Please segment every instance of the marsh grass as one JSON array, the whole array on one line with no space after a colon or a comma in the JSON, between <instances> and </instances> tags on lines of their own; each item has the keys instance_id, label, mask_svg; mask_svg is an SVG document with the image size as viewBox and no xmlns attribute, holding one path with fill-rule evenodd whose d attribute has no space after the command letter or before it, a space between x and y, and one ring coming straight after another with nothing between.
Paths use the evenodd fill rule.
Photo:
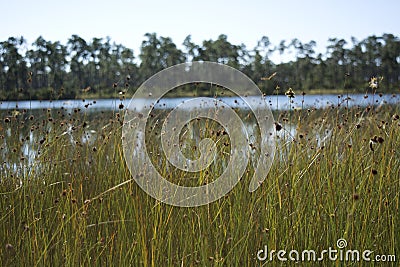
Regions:
<instances>
[{"instance_id":1,"label":"marsh grass","mask_svg":"<svg viewBox=\"0 0 400 267\"><path fill-rule=\"evenodd\" d=\"M208 205L196 208L182 208L165 205L151 198L137 186L124 162L120 136L124 112L91 112L79 110L1 111L0 134L1 157L0 176L0 265L5 266L182 266L260 266L267 263L257 261L256 253L266 245L271 250L312 249L319 251L336 246L336 239L345 238L349 249L371 249L377 254L399 254L400 135L399 107L387 105L382 107L352 108L334 107L322 110L291 110L287 112L275 112L275 118L283 127L274 133L277 149L273 165L265 181L257 191L249 194L248 187L253 171L254 159L250 162L245 176L228 195ZM196 174L192 180L194 185L208 182L223 170L224 162L230 159L223 153L230 149L229 141L212 122L205 120L189 127L203 129L202 136L213 138L217 143L221 161L212 165L210 171ZM149 149L153 149L152 159L171 182L187 181L185 174L178 171L166 171L167 164L160 152L158 130L148 128L147 141ZM183 131L180 138L188 145L183 149L186 156L195 158L198 154L192 137ZM333 262L323 261L322 265L331 266ZM162 114L154 114L154 119L159 119ZM360 265L355 262L346 262L350 265ZM302 266L316 264L302 262ZM258 138L255 133L255 147ZM241 114L244 121L247 115ZM275 259L274 264L281 264Z\"/></svg>"}]
</instances>

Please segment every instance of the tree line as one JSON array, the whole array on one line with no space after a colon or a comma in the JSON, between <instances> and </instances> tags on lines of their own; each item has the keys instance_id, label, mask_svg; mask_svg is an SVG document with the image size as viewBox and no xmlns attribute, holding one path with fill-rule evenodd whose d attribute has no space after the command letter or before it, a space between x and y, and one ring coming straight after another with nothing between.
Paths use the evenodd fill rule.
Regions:
<instances>
[{"instance_id":1,"label":"tree line","mask_svg":"<svg viewBox=\"0 0 400 267\"><path fill-rule=\"evenodd\" d=\"M229 42L227 36L222 34L215 40L204 40L201 45L193 42L190 35L185 38L180 49L169 37L158 36L154 33L146 33L137 58L132 49L111 41L110 37L102 38L92 38L89 42L76 35L72 35L65 45L59 41L52 42L40 36L30 46L24 37L11 37L0 43L0 100L74 98L92 94L97 97L109 97L118 92L128 90L132 93L143 82L152 75L166 67L185 62L202 60L223 63L238 69L250 77L264 93L269 94L291 87L304 91L328 89L343 89L355 91L365 91L368 87L368 81L373 77L380 77L380 92L396 92L400 87L400 38L391 34L373 35L361 40L352 37L350 43L344 39L332 38L328 40L328 44L324 53L316 53L316 41L302 43L299 39L283 40L277 45L272 44L267 36L262 37L254 48L248 49L244 44L236 45ZM283 56L292 53L293 61L276 63L271 60L272 55Z\"/></svg>"}]
</instances>

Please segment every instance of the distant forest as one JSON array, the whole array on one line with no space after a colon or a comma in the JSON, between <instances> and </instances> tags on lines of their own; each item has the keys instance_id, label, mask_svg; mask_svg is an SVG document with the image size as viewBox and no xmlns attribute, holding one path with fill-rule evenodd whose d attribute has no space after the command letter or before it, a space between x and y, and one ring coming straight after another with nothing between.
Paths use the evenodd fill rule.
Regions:
<instances>
[{"instance_id":1,"label":"distant forest","mask_svg":"<svg viewBox=\"0 0 400 267\"><path fill-rule=\"evenodd\" d=\"M193 43L190 35L186 37L180 50L171 38L159 36L155 33L147 33L144 37L137 57L133 50L121 44L117 44L109 38L94 38L88 41L76 35L71 35L66 44L45 40L41 35L31 45L22 37L11 37L0 43L0 100L45 99L59 99L76 98L84 96L103 97L110 97L119 92L133 93L138 86L152 75L166 67L185 62L202 60L223 63L238 69L250 77L265 94L283 93L289 86L298 91L316 91L323 92L328 89L340 89L357 92L368 90L368 81L373 77L379 77L379 92L387 93L398 92L400 87L400 39L392 34L374 35L361 40L353 38L349 41L336 38L329 38L325 53L315 53L316 41L302 43L299 39L283 40L278 44L272 44L267 36L261 38L256 47L249 49L243 44L237 45L230 43L226 35L221 35L215 40L206 40L199 44ZM291 62L275 63L271 61L271 55L283 56L290 54L294 58Z\"/></svg>"}]
</instances>

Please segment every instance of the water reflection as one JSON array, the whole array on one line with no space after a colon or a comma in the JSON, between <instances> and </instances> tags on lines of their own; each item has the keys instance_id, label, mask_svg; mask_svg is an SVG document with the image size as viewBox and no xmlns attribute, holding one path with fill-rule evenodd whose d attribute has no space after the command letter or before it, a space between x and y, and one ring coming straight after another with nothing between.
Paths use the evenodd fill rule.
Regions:
<instances>
[{"instance_id":1,"label":"water reflection","mask_svg":"<svg viewBox=\"0 0 400 267\"><path fill-rule=\"evenodd\" d=\"M367 94L351 94L347 95L312 95L296 96L290 103L285 95L271 95L265 96L265 100L270 106L271 110L278 110L301 109L314 108L318 109L333 106L347 107L390 104L396 104L400 103L400 98L392 94L381 94L377 95ZM95 111L102 110L118 110L129 105L130 99L100 99L98 100L45 100L41 101L37 100L31 101L6 101L0 102L0 110L19 109L60 109L58 108L72 109L79 108L83 110ZM175 107L183 102L193 98L187 97L185 98L163 98L158 101L150 98L144 99L136 99L138 106L153 106L157 109L170 109ZM239 97L220 97L219 99L233 108L247 109L248 107L243 99ZM256 105L260 101L260 97L253 96L249 96L245 98ZM263 106L260 102L259 106Z\"/></svg>"},{"instance_id":2,"label":"water reflection","mask_svg":"<svg viewBox=\"0 0 400 267\"><path fill-rule=\"evenodd\" d=\"M0 154L1 158L0 173L0 179L11 176L25 177L33 173L40 177L41 170L44 166L42 161L37 165L37 160L46 143L54 142L58 138L63 140L56 143L70 150L78 150L82 147L92 149L102 141L109 124L122 122L115 117L118 111L124 112L121 105L125 107L129 104L129 100L103 99L105 100L32 101L0 102ZM265 100L270 106L272 110L281 113L286 113L290 110L302 110L329 107L346 107L391 104L399 104L400 98L392 95L371 95L365 96L361 94L345 96L329 95L320 96L316 95L296 96L291 103L286 96L266 96ZM286 155L284 151L289 149L292 142L298 138L298 125L284 123L281 130L272 130L265 143L276 142L279 151L283 152L275 157L286 161ZM224 97L220 100L243 113L241 118L248 134L249 143L257 145L261 143L258 124L253 118L245 118L249 110L241 98ZM315 147L322 147L329 143L335 125L322 124L313 128L311 135L314 139ZM187 98L173 98L169 99L163 99L155 103L153 99L142 99L142 104L153 105L155 109L167 113L169 109L175 107ZM188 126L187 131L187 140L197 145L202 139L199 128ZM259 150L250 148L251 164L256 166ZM260 97L248 97L247 101L253 101L255 106L261 102ZM85 157L85 162L95 162L89 152ZM183 144L182 149L190 148L190 145ZM138 133L140 138L145 139L144 133ZM138 147L135 153L141 153L142 148ZM162 125L163 117L156 117ZM351 145L351 138L346 142ZM221 164L226 167L226 162ZM116 131L121 130L117 126Z\"/></svg>"}]
</instances>

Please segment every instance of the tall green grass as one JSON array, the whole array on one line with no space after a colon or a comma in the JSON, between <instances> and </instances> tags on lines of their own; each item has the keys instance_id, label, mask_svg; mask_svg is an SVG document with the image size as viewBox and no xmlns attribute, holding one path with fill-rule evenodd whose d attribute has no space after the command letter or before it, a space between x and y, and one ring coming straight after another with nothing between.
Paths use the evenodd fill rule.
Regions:
<instances>
[{"instance_id":1,"label":"tall green grass","mask_svg":"<svg viewBox=\"0 0 400 267\"><path fill-rule=\"evenodd\" d=\"M248 187L253 171L251 161L244 177L228 195L211 204L195 208L182 208L165 205L150 197L134 183L124 160L121 139L123 112L91 112L84 110L2 111L0 126L1 165L0 172L0 266L9 266L257 266L283 264L276 259L272 262L258 261L256 253L266 245L271 250L313 249L319 251L336 246L336 239L345 238L348 243L347 249L373 250L375 254L396 254L400 258L400 226L399 205L400 183L400 111L399 106L388 106L348 109L336 107L323 110L292 110L275 113L275 117L282 129L275 132L277 147L274 163L265 181L257 191L249 194ZM212 165L210 171L196 174L192 177L197 184L208 181L223 170L223 162L230 159L223 156L230 149L228 136L218 134L219 128L209 121L203 121L200 128L205 129L204 136L213 138L217 143L221 161ZM158 168L172 181L184 181L187 174L177 171L167 173L165 159L158 155L160 142L155 130L149 131L146 137L149 149L154 149L152 161L162 161ZM191 158L198 156L195 145L183 132L182 139L189 144L183 152ZM361 265L357 262L333 263L326 260L318 264L326 266ZM314 262L288 262L284 264L315 266ZM87 139L81 137L92 135Z\"/></svg>"}]
</instances>

